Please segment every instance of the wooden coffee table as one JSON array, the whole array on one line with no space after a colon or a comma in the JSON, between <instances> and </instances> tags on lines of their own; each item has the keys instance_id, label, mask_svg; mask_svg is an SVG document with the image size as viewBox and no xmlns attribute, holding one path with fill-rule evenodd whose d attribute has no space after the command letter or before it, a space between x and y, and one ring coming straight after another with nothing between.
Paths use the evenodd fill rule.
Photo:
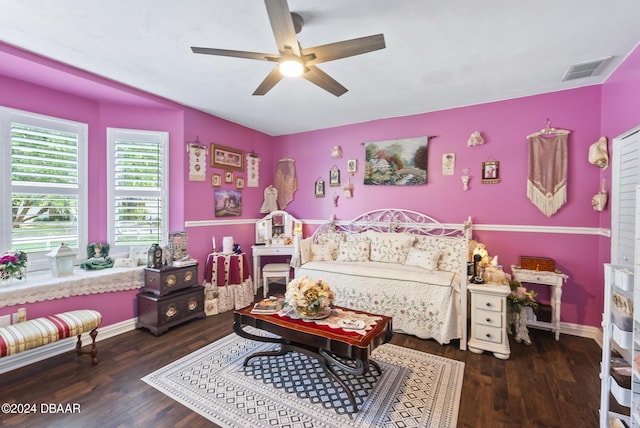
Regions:
<instances>
[{"instance_id":1,"label":"wooden coffee table","mask_svg":"<svg viewBox=\"0 0 640 428\"><path fill-rule=\"evenodd\" d=\"M242 337L257 341L275 343L280 344L280 350L257 352L247 357L242 365L246 366L252 358L260 356L276 356L295 351L317 359L326 373L341 385L349 398L355 412L357 412L357 404L353 393L335 371L335 366L347 373L355 375L362 375L368 372L370 365L374 367L379 374L382 368L374 361L369 359L372 351L378 346L389 341L392 336L392 318L387 316L375 314L344 308L339 309L374 316L381 318L372 329L363 334L352 331L320 325L315 323L278 315L252 314L253 305L234 311L234 332ZM274 334L280 337L267 337L255 335L244 330L243 326L251 326Z\"/></svg>"}]
</instances>

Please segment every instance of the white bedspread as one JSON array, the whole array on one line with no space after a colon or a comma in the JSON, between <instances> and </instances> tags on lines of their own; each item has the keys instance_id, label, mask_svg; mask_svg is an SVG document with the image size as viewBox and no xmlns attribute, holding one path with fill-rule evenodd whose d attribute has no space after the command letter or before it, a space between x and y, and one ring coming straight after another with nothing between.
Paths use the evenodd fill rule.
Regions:
<instances>
[{"instance_id":1,"label":"white bedspread","mask_svg":"<svg viewBox=\"0 0 640 428\"><path fill-rule=\"evenodd\" d=\"M393 317L393 330L423 338L432 338L442 344L461 337L461 326L456 315L459 311L459 278L455 273L443 271L431 271L401 264L373 262L348 262L326 261L324 262L310 262L301 266L296 273L296 277L304 275L311 278L322 279L328 282L336 294L336 305Z\"/></svg>"}]
</instances>

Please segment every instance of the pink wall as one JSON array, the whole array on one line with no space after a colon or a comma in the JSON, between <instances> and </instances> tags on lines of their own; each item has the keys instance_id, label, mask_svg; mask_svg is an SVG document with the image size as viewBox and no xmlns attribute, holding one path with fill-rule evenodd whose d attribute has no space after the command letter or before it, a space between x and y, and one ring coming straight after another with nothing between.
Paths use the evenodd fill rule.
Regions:
<instances>
[{"instance_id":1,"label":"pink wall","mask_svg":"<svg viewBox=\"0 0 640 428\"><path fill-rule=\"evenodd\" d=\"M479 225L491 225L493 229L502 230L507 225L599 228L599 214L591 209L591 197L598 191L600 171L587 163L587 147L600 137L601 86L591 87L411 116L381 120L286 136L277 138L279 145L304 168L298 168L298 191L288 210L300 218L327 219L334 213L339 220L348 220L365 211L383 207L406 208L426 213L444 223L460 223L469 216ZM563 295L562 321L599 326L602 303L602 267L593 262L592 251L598 247L600 239L594 235L476 231L473 236L485 243L492 255L499 255L500 263L510 272L510 264L517 264L521 255L553 257L559 269L571 276ZM528 158L526 136L544 127L548 117L554 127L572 130L569 141L568 203L555 215L547 219L526 197L527 166ZM429 141L428 184L423 186L367 186L363 185L364 163L364 142L411 137L421 135L435 136ZM336 192L341 195L341 188L327 187L327 198L316 199L313 192L315 179L322 177L328 186L329 169L335 164L341 171L341 182L347 183L346 163L349 158L358 159L358 172L350 179L355 186L353 199L340 198L338 207L333 206L332 195ZM497 184L480 184L482 161L499 160L501 182ZM455 176L442 176L441 160L444 153L456 153ZM484 146L467 147L467 141L471 132L480 130L485 140ZM470 191L463 191L460 177L462 168L471 168ZM340 159L330 158L333 145L341 145L345 155ZM547 286L536 287L543 301L550 294Z\"/></svg>"},{"instance_id":2,"label":"pink wall","mask_svg":"<svg viewBox=\"0 0 640 428\"><path fill-rule=\"evenodd\" d=\"M170 216L170 230L185 230L185 220L214 220L213 195L210 179L212 169L208 169L206 182L188 182L188 159L185 147L187 141L194 141L197 135L203 143L215 142L248 151L255 150L265 159L262 170L266 177L271 177L272 160L268 147L272 137L224 120L174 104L126 87L117 87L117 97L110 97L108 102L86 98L4 76L0 72L0 105L76 121L88 124L90 186L89 216L92 220L89 231L89 241L105 240L107 232L106 167L106 129L110 127L167 131L170 139L169 155L171 167L169 172ZM104 314L103 326L132 318L137 316L134 291L101 294L97 296L81 296L10 307L0 308L0 315L14 313L18 307L26 307L30 318L79 308L98 309ZM211 234L221 236L232 235L247 249L254 242L253 227L240 225L196 228L189 233L189 252L203 264L211 248ZM259 207L262 201L262 189L253 188L244 190L245 207L242 218L260 218ZM76 70L79 87L94 78ZM52 62L33 57L38 67L52 67ZM6 47L0 44L0 58L7 59ZM25 59L24 55L19 58L23 67ZM128 104L119 104L115 101L122 101ZM114 83L105 81L106 86ZM104 88L98 88L101 95Z\"/></svg>"},{"instance_id":3,"label":"pink wall","mask_svg":"<svg viewBox=\"0 0 640 428\"><path fill-rule=\"evenodd\" d=\"M258 219L264 186L272 183L275 161L286 154L297 161L298 191L287 209L298 218L322 220L335 214L339 220L347 220L365 211L383 207L398 207L425 212L446 223L460 222L470 215L478 226L490 225L489 230L476 230L474 237L487 244L492 255L497 254L506 269L522 255L535 255L555 258L558 268L570 276L563 293L562 321L598 327L602 308L602 262L608 261L609 239L591 234L516 232L502 231L509 225L598 228L602 224L610 224L610 210L597 214L590 207L591 196L598 190L601 172L587 163L587 147L603 134L611 138L638 124L640 54L637 50L604 85L418 115L376 121L274 138L250 129L117 85L119 100L127 100L125 104L111 100L102 102L24 82L0 74L0 105L71 119L89 124L89 133L93 196L90 214L96 221L90 232L90 239L105 239L106 204L103 154L106 143L106 127L167 130L171 141L171 228L183 229L185 221L214 221L211 173L223 171L208 168L206 182L189 182L185 144L197 137L203 144L216 143L258 153L261 157L261 179L259 188L245 188L243 192L243 215L220 226L203 226L189 229L189 252L203 263L210 248L211 235L221 236L232 235L247 252L255 235L251 224L234 224L233 220ZM572 130L569 142L569 189L567 205L551 218L544 217L526 198L527 135L543 127L548 117L554 126ZM428 185L413 187L363 186L364 142L409 137L430 134ZM30 317L81 307L92 307L104 311L106 325L135 317L135 291L62 299L27 305ZM340 198L338 207L333 207L331 196L342 188L328 187L328 171L334 163L342 171L342 184L347 181L346 160L357 157L359 164L358 172L351 178L356 190L352 199ZM501 184L480 184L481 163L488 160L499 160ZM455 176L441 176L441 155L451 152L457 154ZM327 198L314 198L313 184L319 176L327 181ZM467 147L468 135L476 129L482 132L486 142L485 146ZM460 174L461 168L471 168L470 191L463 192ZM341 160L328 156L333 145L341 145L345 153ZM549 295L545 287L539 289L543 301ZM15 312L14 308L0 308L0 314Z\"/></svg>"}]
</instances>

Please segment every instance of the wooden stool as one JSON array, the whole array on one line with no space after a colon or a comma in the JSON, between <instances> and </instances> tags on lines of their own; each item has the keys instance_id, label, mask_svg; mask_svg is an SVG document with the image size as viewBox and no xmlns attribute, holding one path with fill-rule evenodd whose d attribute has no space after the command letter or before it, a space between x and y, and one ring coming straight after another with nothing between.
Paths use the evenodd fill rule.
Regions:
<instances>
[{"instance_id":1,"label":"wooden stool","mask_svg":"<svg viewBox=\"0 0 640 428\"><path fill-rule=\"evenodd\" d=\"M268 282L268 278L285 278L286 282L285 285L289 283L290 277L290 272L291 266L286 263L270 263L272 264L267 264L262 268L263 284L263 297L266 298L268 294L269 283Z\"/></svg>"}]
</instances>

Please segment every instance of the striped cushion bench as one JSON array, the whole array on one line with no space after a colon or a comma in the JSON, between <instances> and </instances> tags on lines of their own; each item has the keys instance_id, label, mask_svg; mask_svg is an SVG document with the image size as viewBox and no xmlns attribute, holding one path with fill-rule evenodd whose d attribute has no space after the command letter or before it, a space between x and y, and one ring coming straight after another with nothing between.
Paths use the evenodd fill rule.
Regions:
<instances>
[{"instance_id":1,"label":"striped cushion bench","mask_svg":"<svg viewBox=\"0 0 640 428\"><path fill-rule=\"evenodd\" d=\"M90 354L92 358L92 364L98 364L96 343L97 330L102 318L100 312L93 310L76 310L34 319L8 326L0 327L0 357L15 354L73 336L78 336L75 350L77 354ZM81 334L88 331L92 339L91 350L82 351Z\"/></svg>"}]
</instances>

